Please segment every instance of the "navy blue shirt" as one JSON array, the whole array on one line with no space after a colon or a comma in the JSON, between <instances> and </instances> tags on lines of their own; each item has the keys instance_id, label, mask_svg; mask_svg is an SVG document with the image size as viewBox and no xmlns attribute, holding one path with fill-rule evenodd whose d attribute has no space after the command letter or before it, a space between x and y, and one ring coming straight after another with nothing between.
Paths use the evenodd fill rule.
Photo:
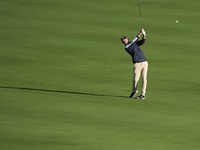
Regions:
<instances>
[{"instance_id":1,"label":"navy blue shirt","mask_svg":"<svg viewBox=\"0 0 200 150\"><path fill-rule=\"evenodd\" d=\"M143 39L139 41L138 42L139 37L137 35L134 39L125 46L125 50L132 56L132 59L133 63L142 62L142 61L146 61L146 58L144 54L140 48L139 46L143 45L145 43L145 39Z\"/></svg>"}]
</instances>

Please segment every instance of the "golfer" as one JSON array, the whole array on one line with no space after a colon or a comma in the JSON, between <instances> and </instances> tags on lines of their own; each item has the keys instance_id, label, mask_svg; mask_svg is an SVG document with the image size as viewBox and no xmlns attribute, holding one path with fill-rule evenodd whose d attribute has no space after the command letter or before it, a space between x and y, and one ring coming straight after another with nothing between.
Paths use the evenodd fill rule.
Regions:
<instances>
[{"instance_id":1,"label":"golfer","mask_svg":"<svg viewBox=\"0 0 200 150\"><path fill-rule=\"evenodd\" d=\"M134 98L134 96L138 93L137 86L140 76L141 74L142 76L142 86L141 95L136 98L139 99L145 99L146 90L147 84L147 77L148 63L146 58L144 54L140 48L139 46L143 45L145 42L146 38L146 34L143 28L142 28L139 34L130 42L128 38L126 36L122 36L121 39L122 42L125 46L125 50L132 56L132 60L134 65L133 78L133 85L132 92L130 96L130 98ZM143 36L142 40L138 41L142 33L143 35Z\"/></svg>"}]
</instances>

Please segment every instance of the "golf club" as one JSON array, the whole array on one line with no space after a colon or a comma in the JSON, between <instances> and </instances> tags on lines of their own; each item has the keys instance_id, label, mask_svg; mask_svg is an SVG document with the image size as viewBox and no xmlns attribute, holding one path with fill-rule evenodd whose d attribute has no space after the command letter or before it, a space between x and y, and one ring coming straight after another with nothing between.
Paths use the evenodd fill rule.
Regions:
<instances>
[{"instance_id":1,"label":"golf club","mask_svg":"<svg viewBox=\"0 0 200 150\"><path fill-rule=\"evenodd\" d=\"M139 12L140 16L141 28L143 28L142 19L141 15L140 2L138 0Z\"/></svg>"}]
</instances>

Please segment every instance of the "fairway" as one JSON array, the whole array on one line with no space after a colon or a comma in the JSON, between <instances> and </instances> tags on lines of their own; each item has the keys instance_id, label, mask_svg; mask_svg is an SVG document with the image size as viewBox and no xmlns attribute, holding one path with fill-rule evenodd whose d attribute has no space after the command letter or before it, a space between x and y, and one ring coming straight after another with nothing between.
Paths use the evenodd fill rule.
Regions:
<instances>
[{"instance_id":1,"label":"fairway","mask_svg":"<svg viewBox=\"0 0 200 150\"><path fill-rule=\"evenodd\" d=\"M111 150L200 150L200 144L200 80L199 76L200 72L200 49L199 35L200 13L199 9L200 1L194 0L169 0L165 1L151 0L141 0L140 3L143 26L147 34L147 40L141 47L149 63L147 90L145 100L140 100L128 98L132 91L133 67L131 56L124 50L124 46L120 40L121 36L126 36L131 40L138 34L141 28L138 1L105 0L99 1L91 0L0 0L0 7L0 111L0 150ZM140 78L138 86L139 96L142 82Z\"/></svg>"}]
</instances>

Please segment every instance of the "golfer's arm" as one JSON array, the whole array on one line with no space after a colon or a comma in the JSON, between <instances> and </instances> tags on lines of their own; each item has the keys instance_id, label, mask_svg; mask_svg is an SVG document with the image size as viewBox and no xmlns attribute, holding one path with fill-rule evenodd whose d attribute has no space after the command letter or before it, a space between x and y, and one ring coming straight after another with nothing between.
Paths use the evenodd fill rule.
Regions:
<instances>
[{"instance_id":1,"label":"golfer's arm","mask_svg":"<svg viewBox=\"0 0 200 150\"><path fill-rule=\"evenodd\" d=\"M141 36L142 32L141 30L139 34L138 33L138 38Z\"/></svg>"},{"instance_id":2,"label":"golfer's arm","mask_svg":"<svg viewBox=\"0 0 200 150\"><path fill-rule=\"evenodd\" d=\"M146 35L143 35L143 39L146 39Z\"/></svg>"}]
</instances>

